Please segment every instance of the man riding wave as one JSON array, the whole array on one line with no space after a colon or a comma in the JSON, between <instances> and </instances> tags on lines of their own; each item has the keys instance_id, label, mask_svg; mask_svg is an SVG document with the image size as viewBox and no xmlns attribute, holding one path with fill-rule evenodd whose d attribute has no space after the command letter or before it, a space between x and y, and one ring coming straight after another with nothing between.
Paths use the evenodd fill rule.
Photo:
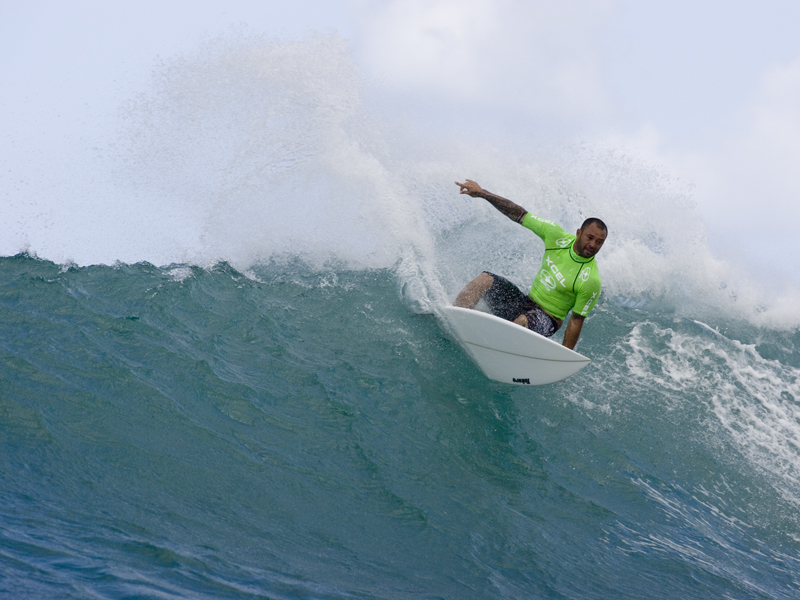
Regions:
<instances>
[{"instance_id":1,"label":"man riding wave","mask_svg":"<svg viewBox=\"0 0 800 600\"><path fill-rule=\"evenodd\" d=\"M568 313L572 312L564 337L563 345L573 350L577 343L585 318L596 304L601 290L601 281L594 257L607 238L607 226L598 218L587 218L575 235L569 234L559 225L534 215L515 203L485 190L473 180L466 179L465 183L454 182L461 188L460 193L485 199L506 216L537 234L545 242L545 252L540 269L527 296L518 287L503 277L485 271L464 287L454 302L455 306L473 308L482 297L495 315L528 328L547 337L552 336L561 326Z\"/></svg>"}]
</instances>

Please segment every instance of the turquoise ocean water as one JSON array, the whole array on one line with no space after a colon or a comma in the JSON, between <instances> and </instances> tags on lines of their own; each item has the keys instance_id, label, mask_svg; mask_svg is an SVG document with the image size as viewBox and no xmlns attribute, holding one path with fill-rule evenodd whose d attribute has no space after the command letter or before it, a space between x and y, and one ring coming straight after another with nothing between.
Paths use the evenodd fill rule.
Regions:
<instances>
[{"instance_id":1,"label":"turquoise ocean water","mask_svg":"<svg viewBox=\"0 0 800 600\"><path fill-rule=\"evenodd\" d=\"M764 287L711 253L686 191L654 170L611 151L575 146L539 150L417 138L368 111L356 71L335 39L319 38L297 45L255 40L218 43L164 67L147 95L128 106L124 130L105 179L91 190L112 232L101 236L88 223L80 236L30 230L28 250L0 259L0 596L12 598L432 598L631 598L796 598L800 593L800 314L789 292L758 293ZM598 258L605 288L577 346L593 363L565 382L537 388L512 387L486 380L444 330L436 310L483 268L501 273L525 287L536 272L541 255L540 241L477 200L459 197L451 180L468 176L573 230L590 213L606 219L612 235ZM166 230L176 231L137 250L138 222ZM81 203L68 194L52 201Z\"/></svg>"}]
</instances>

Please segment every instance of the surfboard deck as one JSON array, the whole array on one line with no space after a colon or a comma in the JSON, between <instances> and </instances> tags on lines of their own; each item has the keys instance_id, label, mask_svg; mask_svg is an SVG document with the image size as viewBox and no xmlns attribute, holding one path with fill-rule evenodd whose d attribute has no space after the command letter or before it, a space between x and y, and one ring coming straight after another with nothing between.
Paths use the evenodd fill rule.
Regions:
<instances>
[{"instance_id":1,"label":"surfboard deck","mask_svg":"<svg viewBox=\"0 0 800 600\"><path fill-rule=\"evenodd\" d=\"M544 385L562 380L574 374L587 365L590 359L554 341L504 319L476 310L451 306L441 307L441 312L455 338L465 349L486 376L495 381L518 385Z\"/></svg>"}]
</instances>

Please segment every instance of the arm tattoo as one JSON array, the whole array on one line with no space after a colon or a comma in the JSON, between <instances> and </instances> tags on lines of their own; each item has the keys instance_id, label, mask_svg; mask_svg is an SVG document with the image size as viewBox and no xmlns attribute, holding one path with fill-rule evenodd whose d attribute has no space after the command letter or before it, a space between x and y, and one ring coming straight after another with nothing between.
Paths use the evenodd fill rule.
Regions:
<instances>
[{"instance_id":1,"label":"arm tattoo","mask_svg":"<svg viewBox=\"0 0 800 600\"><path fill-rule=\"evenodd\" d=\"M515 203L507 199L484 190L480 196L489 202L499 211L515 222L521 223L528 211Z\"/></svg>"}]
</instances>

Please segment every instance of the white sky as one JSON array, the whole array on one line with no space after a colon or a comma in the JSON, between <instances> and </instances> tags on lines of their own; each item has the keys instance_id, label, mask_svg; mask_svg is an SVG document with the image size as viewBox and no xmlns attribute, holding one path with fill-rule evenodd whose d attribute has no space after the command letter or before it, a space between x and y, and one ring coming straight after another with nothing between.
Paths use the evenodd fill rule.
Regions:
<instances>
[{"instance_id":1,"label":"white sky","mask_svg":"<svg viewBox=\"0 0 800 600\"><path fill-rule=\"evenodd\" d=\"M203 36L214 36L240 23L258 32L297 37L310 30L337 32L350 42L355 59L365 75L378 81L401 102L422 107L445 128L454 114L533 135L543 127L571 136L617 144L665 166L672 174L696 183L695 199L719 252L741 253L752 265L777 253L792 256L794 231L800 219L800 3L795 0L726 1L680 0L304 0L84 1L0 1L0 208L10 209L15 190L37 175L36 160L76 142L93 143L118 105L144 87L156 61L196 47ZM0 252L17 251L0 240Z\"/></svg>"}]
</instances>

